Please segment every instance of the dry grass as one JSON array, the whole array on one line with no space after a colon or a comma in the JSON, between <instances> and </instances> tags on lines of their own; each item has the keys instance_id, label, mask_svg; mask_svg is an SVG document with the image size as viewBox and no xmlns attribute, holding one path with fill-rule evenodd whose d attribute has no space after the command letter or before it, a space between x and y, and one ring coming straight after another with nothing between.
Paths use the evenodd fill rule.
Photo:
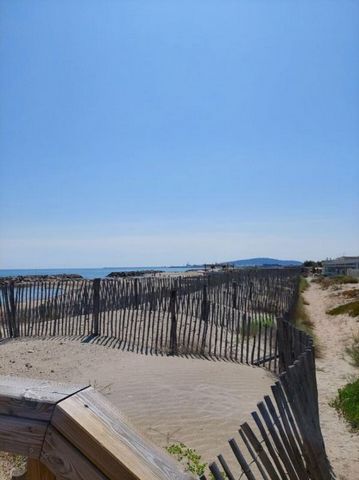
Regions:
<instances>
[{"instance_id":1,"label":"dry grass","mask_svg":"<svg viewBox=\"0 0 359 480\"><path fill-rule=\"evenodd\" d=\"M14 455L4 452L0 452L0 480L10 480L12 472L16 469L25 471L26 467L26 458L18 455Z\"/></svg>"},{"instance_id":2,"label":"dry grass","mask_svg":"<svg viewBox=\"0 0 359 480\"><path fill-rule=\"evenodd\" d=\"M300 283L299 288L300 294L299 292L298 300L293 312L293 318L292 320L298 329L302 330L313 338L315 349L315 353L317 358L321 358L322 354L322 349L320 345L317 337L314 330L315 328L314 322L311 319L305 306L308 305L303 296L303 292L309 287L309 283L306 279L302 277Z\"/></svg>"},{"instance_id":3,"label":"dry grass","mask_svg":"<svg viewBox=\"0 0 359 480\"><path fill-rule=\"evenodd\" d=\"M354 277L343 275L338 275L340 276L327 277L323 277L323 276L313 279L313 282L318 283L323 289L327 289L331 287L336 287L347 284L354 284L359 283L358 279Z\"/></svg>"},{"instance_id":4,"label":"dry grass","mask_svg":"<svg viewBox=\"0 0 359 480\"><path fill-rule=\"evenodd\" d=\"M359 300L358 300L351 302L338 306L327 311L326 313L330 315L336 315L347 314L350 316L355 317L359 316Z\"/></svg>"},{"instance_id":5,"label":"dry grass","mask_svg":"<svg viewBox=\"0 0 359 480\"><path fill-rule=\"evenodd\" d=\"M339 295L342 296L347 299L354 299L359 298L359 289L355 288L354 289L346 290L340 293Z\"/></svg>"},{"instance_id":6,"label":"dry grass","mask_svg":"<svg viewBox=\"0 0 359 480\"><path fill-rule=\"evenodd\" d=\"M357 333L353 335L352 344L351 346L346 348L346 353L350 356L352 361L351 362L353 366L359 367L359 330L358 333Z\"/></svg>"}]
</instances>

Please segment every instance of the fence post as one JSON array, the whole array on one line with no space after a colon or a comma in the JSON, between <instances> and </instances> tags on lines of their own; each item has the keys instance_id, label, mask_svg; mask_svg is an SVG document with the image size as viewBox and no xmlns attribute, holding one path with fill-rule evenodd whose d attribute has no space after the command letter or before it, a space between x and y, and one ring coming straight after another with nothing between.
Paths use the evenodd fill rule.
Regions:
<instances>
[{"instance_id":1,"label":"fence post","mask_svg":"<svg viewBox=\"0 0 359 480\"><path fill-rule=\"evenodd\" d=\"M203 356L204 354L205 348L205 344L208 328L209 307L207 291L207 285L203 285L203 295L202 306L201 319L204 323L204 327L202 336L201 353Z\"/></svg>"},{"instance_id":2,"label":"fence post","mask_svg":"<svg viewBox=\"0 0 359 480\"><path fill-rule=\"evenodd\" d=\"M138 280L136 277L134 280L134 294L135 308L137 311L138 307Z\"/></svg>"},{"instance_id":3,"label":"fence post","mask_svg":"<svg viewBox=\"0 0 359 480\"><path fill-rule=\"evenodd\" d=\"M175 355L178 353L177 342L177 330L176 307L176 301L177 293L175 289L172 289L170 295L170 307L171 319L170 342L169 355Z\"/></svg>"},{"instance_id":4,"label":"fence post","mask_svg":"<svg viewBox=\"0 0 359 480\"><path fill-rule=\"evenodd\" d=\"M15 290L14 281L11 281L9 286L9 290L10 318L11 326L13 334L13 337L17 337L19 336L19 332L18 327L16 323L16 309L15 294Z\"/></svg>"},{"instance_id":5,"label":"fence post","mask_svg":"<svg viewBox=\"0 0 359 480\"><path fill-rule=\"evenodd\" d=\"M4 320L4 327L6 323L6 325L10 339L11 338L13 337L13 331L11 321L11 312L9 302L9 283L7 283L2 287L1 288L2 299L4 306L5 313Z\"/></svg>"},{"instance_id":6,"label":"fence post","mask_svg":"<svg viewBox=\"0 0 359 480\"><path fill-rule=\"evenodd\" d=\"M237 308L237 284L234 280L232 284L233 294L233 308Z\"/></svg>"},{"instance_id":7,"label":"fence post","mask_svg":"<svg viewBox=\"0 0 359 480\"><path fill-rule=\"evenodd\" d=\"M93 281L93 324L92 333L95 337L99 335L99 322L100 300L100 287L101 279L96 277Z\"/></svg>"}]
</instances>

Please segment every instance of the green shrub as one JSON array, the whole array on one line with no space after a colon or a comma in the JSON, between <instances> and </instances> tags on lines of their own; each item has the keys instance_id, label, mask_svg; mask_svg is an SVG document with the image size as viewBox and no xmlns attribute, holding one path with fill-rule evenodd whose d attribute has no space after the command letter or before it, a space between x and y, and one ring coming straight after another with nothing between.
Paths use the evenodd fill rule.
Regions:
<instances>
[{"instance_id":1,"label":"green shrub","mask_svg":"<svg viewBox=\"0 0 359 480\"><path fill-rule=\"evenodd\" d=\"M195 475L200 476L204 474L206 469L207 465L206 463L201 463L201 457L195 450L188 447L182 443L176 443L170 445L166 447L166 450L177 459L177 460L185 465L185 470L190 472Z\"/></svg>"},{"instance_id":2,"label":"green shrub","mask_svg":"<svg viewBox=\"0 0 359 480\"><path fill-rule=\"evenodd\" d=\"M332 315L348 314L353 317L359 316L359 299L358 301L354 301L334 308L326 312L327 314Z\"/></svg>"},{"instance_id":3,"label":"green shrub","mask_svg":"<svg viewBox=\"0 0 359 480\"><path fill-rule=\"evenodd\" d=\"M263 329L266 327L273 327L274 325L274 319L272 316L265 314L258 314L256 317L256 315L252 317L250 322L249 333L248 330L248 325L245 326L244 331L244 336L248 332L250 336L254 336L258 334L260 328Z\"/></svg>"},{"instance_id":4,"label":"green shrub","mask_svg":"<svg viewBox=\"0 0 359 480\"><path fill-rule=\"evenodd\" d=\"M169 453L185 466L185 470L197 476L200 476L206 473L207 463L201 463L201 456L197 453L195 449L191 449L182 443L175 443L165 447L168 453ZM214 476L210 472L207 476L210 480L214 480ZM227 479L226 473L221 472L223 478Z\"/></svg>"},{"instance_id":5,"label":"green shrub","mask_svg":"<svg viewBox=\"0 0 359 480\"><path fill-rule=\"evenodd\" d=\"M359 429L359 378L353 382L348 384L341 389L338 390L338 395L334 401L331 404L349 423L351 425L352 429L358 431Z\"/></svg>"}]
</instances>

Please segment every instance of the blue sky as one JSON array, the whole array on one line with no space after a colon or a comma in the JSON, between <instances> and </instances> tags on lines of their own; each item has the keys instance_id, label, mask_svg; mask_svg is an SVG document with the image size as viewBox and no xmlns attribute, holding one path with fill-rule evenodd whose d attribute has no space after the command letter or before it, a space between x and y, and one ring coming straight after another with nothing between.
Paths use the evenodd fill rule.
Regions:
<instances>
[{"instance_id":1,"label":"blue sky","mask_svg":"<svg viewBox=\"0 0 359 480\"><path fill-rule=\"evenodd\" d=\"M346 0L330 1L258 1L72 0L52 1L0 0L0 229L0 268L157 265L266 256L300 259L359 254L359 2Z\"/></svg>"}]
</instances>

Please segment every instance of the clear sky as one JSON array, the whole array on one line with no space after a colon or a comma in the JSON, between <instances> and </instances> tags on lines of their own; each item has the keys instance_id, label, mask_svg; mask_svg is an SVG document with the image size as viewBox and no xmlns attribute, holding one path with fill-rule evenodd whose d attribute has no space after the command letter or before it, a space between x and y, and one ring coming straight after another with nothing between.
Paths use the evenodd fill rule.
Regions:
<instances>
[{"instance_id":1,"label":"clear sky","mask_svg":"<svg viewBox=\"0 0 359 480\"><path fill-rule=\"evenodd\" d=\"M220 261L257 256L300 259L359 254L359 1L193 0L66 0L56 1L0 0L0 229L0 268L124 266Z\"/></svg>"}]
</instances>

